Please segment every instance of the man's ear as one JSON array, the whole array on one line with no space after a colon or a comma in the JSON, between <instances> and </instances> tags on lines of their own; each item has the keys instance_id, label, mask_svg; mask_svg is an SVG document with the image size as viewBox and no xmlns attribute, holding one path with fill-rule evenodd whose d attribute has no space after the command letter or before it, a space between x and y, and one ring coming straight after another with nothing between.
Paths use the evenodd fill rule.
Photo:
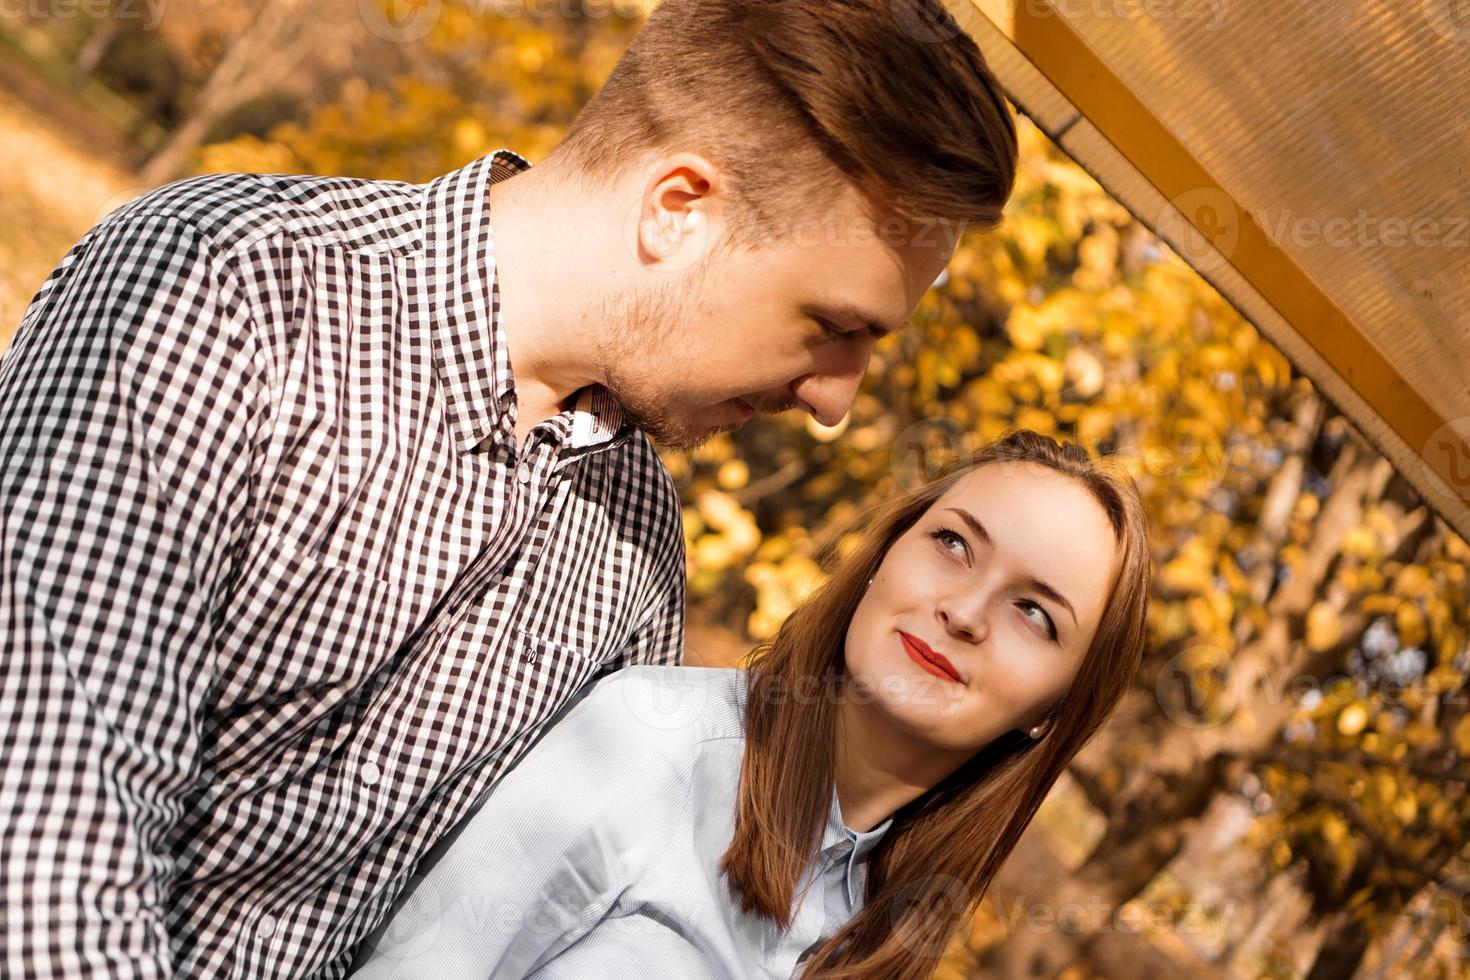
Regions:
<instances>
[{"instance_id":1,"label":"man's ear","mask_svg":"<svg viewBox=\"0 0 1470 980\"><path fill-rule=\"evenodd\" d=\"M663 271L682 271L695 265L723 234L725 225L725 179L722 171L704 156L687 150L659 157L649 171L643 191L635 205L635 238L638 260L646 266Z\"/></svg>"}]
</instances>

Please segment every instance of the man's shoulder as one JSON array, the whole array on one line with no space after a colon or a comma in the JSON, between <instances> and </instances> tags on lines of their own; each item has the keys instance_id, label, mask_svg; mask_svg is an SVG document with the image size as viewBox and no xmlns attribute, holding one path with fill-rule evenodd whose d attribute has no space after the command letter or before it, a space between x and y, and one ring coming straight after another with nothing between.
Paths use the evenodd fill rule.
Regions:
<instances>
[{"instance_id":1,"label":"man's shoulder","mask_svg":"<svg viewBox=\"0 0 1470 980\"><path fill-rule=\"evenodd\" d=\"M649 436L642 429L633 428L628 437L612 450L616 454L617 464L609 468L608 499L633 503L629 515L630 519L644 526L640 530L662 530L677 537L682 545L682 506L677 485Z\"/></svg>"},{"instance_id":2,"label":"man's shoulder","mask_svg":"<svg viewBox=\"0 0 1470 980\"><path fill-rule=\"evenodd\" d=\"M265 239L283 237L300 243L388 251L411 248L421 240L422 185L387 180L303 174L217 173L182 179L160 186L114 210L98 226L148 217L168 217L191 229L220 254L237 251Z\"/></svg>"}]
</instances>

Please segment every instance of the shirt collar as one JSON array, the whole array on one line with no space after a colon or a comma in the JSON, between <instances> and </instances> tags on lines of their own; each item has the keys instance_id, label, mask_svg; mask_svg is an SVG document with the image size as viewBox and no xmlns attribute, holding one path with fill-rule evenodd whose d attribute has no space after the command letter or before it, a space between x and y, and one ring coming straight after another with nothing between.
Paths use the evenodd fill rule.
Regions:
<instances>
[{"instance_id":1,"label":"shirt collar","mask_svg":"<svg viewBox=\"0 0 1470 980\"><path fill-rule=\"evenodd\" d=\"M847 827L843 819L837 794L834 787L820 855L824 858L834 858L843 864L843 880L844 894L849 910L853 909L859 890L859 869L865 857L881 840L894 821L892 816L867 832L858 832Z\"/></svg>"},{"instance_id":2,"label":"shirt collar","mask_svg":"<svg viewBox=\"0 0 1470 980\"><path fill-rule=\"evenodd\" d=\"M472 450L495 432L514 385L500 313L488 195L491 184L530 168L533 164L513 150L502 148L425 184L422 211L428 280L427 317L432 329L434 370L443 388L456 452ZM569 450L586 450L610 444L624 428L622 411L610 392L598 384L582 388L570 413Z\"/></svg>"}]
</instances>

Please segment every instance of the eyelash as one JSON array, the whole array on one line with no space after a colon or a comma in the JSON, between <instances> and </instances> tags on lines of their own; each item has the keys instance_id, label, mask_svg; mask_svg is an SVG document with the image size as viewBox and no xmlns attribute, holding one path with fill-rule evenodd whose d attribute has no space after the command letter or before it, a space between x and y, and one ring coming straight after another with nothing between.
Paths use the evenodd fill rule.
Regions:
<instances>
[{"instance_id":1,"label":"eyelash","mask_svg":"<svg viewBox=\"0 0 1470 980\"><path fill-rule=\"evenodd\" d=\"M848 331L844 331L822 318L818 317L813 317L822 327L824 331L830 339L839 340L845 339L848 335Z\"/></svg>"},{"instance_id":2,"label":"eyelash","mask_svg":"<svg viewBox=\"0 0 1470 980\"><path fill-rule=\"evenodd\" d=\"M963 536L952 528L945 526L941 526L933 531L929 532L928 536L942 543L947 538L958 541L965 549L967 557L970 549ZM1054 642L1059 642L1054 622L1042 606L1030 600L1025 600L1028 605L1041 612L1046 619L1049 638ZM945 550L949 550L946 546Z\"/></svg>"}]
</instances>

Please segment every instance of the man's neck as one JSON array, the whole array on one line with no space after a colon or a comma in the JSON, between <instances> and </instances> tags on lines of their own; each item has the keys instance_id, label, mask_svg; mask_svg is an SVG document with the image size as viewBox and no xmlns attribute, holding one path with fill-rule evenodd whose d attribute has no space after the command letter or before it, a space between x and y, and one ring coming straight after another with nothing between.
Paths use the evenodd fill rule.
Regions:
<instances>
[{"instance_id":1,"label":"man's neck","mask_svg":"<svg viewBox=\"0 0 1470 980\"><path fill-rule=\"evenodd\" d=\"M547 165L541 164L492 184L489 193L490 218L499 296L499 317L514 380L517 411L515 434L518 450L536 425L572 407L577 390L600 379L592 367L592 342L578 309L576 255L563 250L578 244L568 230L586 223L586 214L574 225L571 220L579 205L564 194L547 194L550 173L536 173Z\"/></svg>"}]
</instances>

